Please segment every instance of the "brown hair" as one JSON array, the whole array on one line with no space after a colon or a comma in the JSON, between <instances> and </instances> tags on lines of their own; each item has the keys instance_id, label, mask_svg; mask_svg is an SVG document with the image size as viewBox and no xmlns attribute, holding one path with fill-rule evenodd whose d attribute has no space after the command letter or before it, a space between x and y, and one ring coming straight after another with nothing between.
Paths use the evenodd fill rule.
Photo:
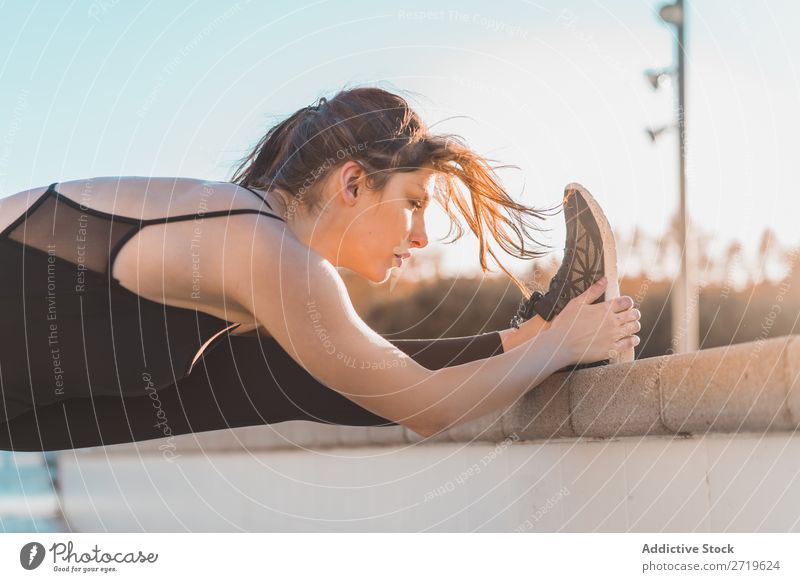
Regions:
<instances>
[{"instance_id":1,"label":"brown hair","mask_svg":"<svg viewBox=\"0 0 800 582\"><path fill-rule=\"evenodd\" d=\"M240 161L231 181L240 185L266 189L278 188L289 193L312 210L321 203L314 186L332 170L350 158L360 163L367 171L367 187L380 191L393 172L408 172L431 167L436 173L435 199L443 208L451 220L449 236L456 230L452 243L465 234L460 219L464 219L479 241L479 259L482 270L487 272L486 255L490 255L527 297L532 293L526 285L504 267L488 244L487 233L507 252L520 259L534 259L547 254L526 248L526 238L539 246L543 246L530 236L529 229L543 230L529 219L541 220L556 208L537 210L514 201L499 182L495 170L515 166L507 165L492 167L489 160L472 151L459 136L450 134L432 134L404 98L378 87L358 87L342 90L329 100L322 98L314 105L301 109L270 129L249 154ZM457 183L456 178L465 185L469 193L465 195Z\"/></svg>"}]
</instances>

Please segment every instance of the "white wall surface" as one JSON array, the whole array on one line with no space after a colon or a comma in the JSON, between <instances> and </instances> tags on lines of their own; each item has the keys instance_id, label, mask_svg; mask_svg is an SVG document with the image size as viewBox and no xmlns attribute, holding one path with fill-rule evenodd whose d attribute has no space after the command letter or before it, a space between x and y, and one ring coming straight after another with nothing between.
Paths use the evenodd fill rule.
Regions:
<instances>
[{"instance_id":1,"label":"white wall surface","mask_svg":"<svg viewBox=\"0 0 800 582\"><path fill-rule=\"evenodd\" d=\"M574 439L540 442L509 440L496 444L435 444L286 451L190 454L169 462L159 453L122 455L60 455L59 464L65 514L73 531L521 531L540 532L635 531L800 532L800 482L797 478L800 438L789 433L745 434L714 434L684 438L649 436L594 441Z\"/></svg>"}]
</instances>

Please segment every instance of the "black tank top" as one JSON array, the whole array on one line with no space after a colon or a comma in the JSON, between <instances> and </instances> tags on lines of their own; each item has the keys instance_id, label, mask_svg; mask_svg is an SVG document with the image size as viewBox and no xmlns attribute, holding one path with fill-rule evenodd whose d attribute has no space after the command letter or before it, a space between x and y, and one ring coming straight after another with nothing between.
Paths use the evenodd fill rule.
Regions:
<instances>
[{"instance_id":1,"label":"black tank top","mask_svg":"<svg viewBox=\"0 0 800 582\"><path fill-rule=\"evenodd\" d=\"M105 395L142 395L172 384L192 371L193 365L238 325L192 308L179 308L146 299L122 286L112 275L113 262L124 244L143 228L153 224L245 214L258 214L281 220L277 215L254 209L237 209L205 212L145 220L111 214L89 208L58 193L55 182L22 214L0 234L0 302L0 423L33 408L71 398ZM271 209L268 203L256 192L247 188ZM202 270L197 268L198 282L202 283Z\"/></svg>"}]
</instances>

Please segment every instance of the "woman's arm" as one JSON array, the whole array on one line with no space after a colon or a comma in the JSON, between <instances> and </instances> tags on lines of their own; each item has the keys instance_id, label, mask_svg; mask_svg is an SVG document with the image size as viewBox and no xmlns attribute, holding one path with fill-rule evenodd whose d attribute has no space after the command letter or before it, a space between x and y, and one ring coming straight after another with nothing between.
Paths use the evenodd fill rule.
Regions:
<instances>
[{"instance_id":1,"label":"woman's arm","mask_svg":"<svg viewBox=\"0 0 800 582\"><path fill-rule=\"evenodd\" d=\"M528 342L508 352L489 358L432 371L428 370L366 325L353 308L345 285L334 266L318 254L284 232L283 228L257 222L251 217L236 217L253 227L231 229L226 247L231 254L224 263L225 296L250 311L259 325L263 325L288 354L318 380L373 413L404 425L423 435L434 434L453 424L482 416L513 402L552 373L568 364L571 354L559 347L561 334L544 331Z\"/></svg>"}]
</instances>

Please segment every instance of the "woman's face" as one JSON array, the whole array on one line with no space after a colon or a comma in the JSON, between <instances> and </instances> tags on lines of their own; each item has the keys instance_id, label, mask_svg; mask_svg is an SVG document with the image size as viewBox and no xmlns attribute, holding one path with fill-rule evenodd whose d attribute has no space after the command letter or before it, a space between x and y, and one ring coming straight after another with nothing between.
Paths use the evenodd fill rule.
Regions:
<instances>
[{"instance_id":1,"label":"woman's face","mask_svg":"<svg viewBox=\"0 0 800 582\"><path fill-rule=\"evenodd\" d=\"M425 247L428 243L424 216L434 192L435 172L430 169L422 169L411 172L393 172L381 192L367 189L362 179L350 193L352 204L346 206L345 218L346 224L342 235L338 264L351 270L376 283L382 283L388 279L393 268L398 268L410 257L412 249Z\"/></svg>"}]
</instances>

